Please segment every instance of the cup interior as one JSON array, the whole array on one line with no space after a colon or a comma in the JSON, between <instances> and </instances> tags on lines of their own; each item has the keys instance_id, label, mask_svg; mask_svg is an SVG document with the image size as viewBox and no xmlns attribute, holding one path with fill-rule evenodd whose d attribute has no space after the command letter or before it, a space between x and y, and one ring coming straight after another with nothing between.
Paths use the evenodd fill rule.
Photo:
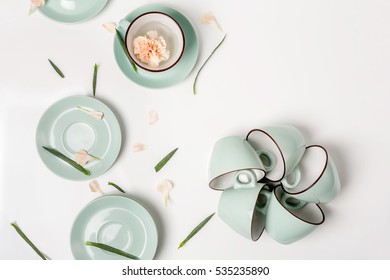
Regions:
<instances>
[{"instance_id":1,"label":"cup interior","mask_svg":"<svg viewBox=\"0 0 390 280\"><path fill-rule=\"evenodd\" d=\"M161 72L169 69L178 63L184 51L185 41L183 32L176 20L169 15L161 12L148 12L139 16L131 22L126 33L126 44L129 54L137 66L151 72ZM141 61L134 52L134 39L140 36L145 36L150 31L156 31L158 37L163 37L166 43L166 48L169 52L169 58L165 61L160 62L159 66L153 67Z\"/></svg>"},{"instance_id":2,"label":"cup interior","mask_svg":"<svg viewBox=\"0 0 390 280\"><path fill-rule=\"evenodd\" d=\"M264 177L264 171L259 169L255 169L247 170L243 169L245 170L234 170L234 171L223 174L211 180L209 185L212 189L219 190L223 190L234 186L247 184L249 188L250 187L253 187L252 184L255 183L260 180ZM239 173L243 171L251 171L255 174L256 182L253 182L253 181L252 177L246 176L245 173Z\"/></svg>"},{"instance_id":3,"label":"cup interior","mask_svg":"<svg viewBox=\"0 0 390 280\"><path fill-rule=\"evenodd\" d=\"M283 199L284 193L282 187L277 187L274 191L274 195L278 202L280 211L284 213L284 215L293 215L297 219L309 224L319 225L323 223L325 219L324 213L320 207L316 204L311 203L307 203L297 199L289 198Z\"/></svg>"}]
</instances>

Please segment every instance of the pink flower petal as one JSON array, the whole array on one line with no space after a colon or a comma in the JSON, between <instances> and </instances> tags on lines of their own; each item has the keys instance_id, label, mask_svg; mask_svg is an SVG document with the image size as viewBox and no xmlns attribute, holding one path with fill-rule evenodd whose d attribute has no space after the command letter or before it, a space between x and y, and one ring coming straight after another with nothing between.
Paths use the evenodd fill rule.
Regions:
<instances>
[{"instance_id":1,"label":"pink flower petal","mask_svg":"<svg viewBox=\"0 0 390 280\"><path fill-rule=\"evenodd\" d=\"M103 194L103 193L98 182L95 180L94 180L90 182L89 185L91 192L95 192Z\"/></svg>"},{"instance_id":2,"label":"pink flower petal","mask_svg":"<svg viewBox=\"0 0 390 280\"><path fill-rule=\"evenodd\" d=\"M169 199L169 194L172 189L173 189L173 185L171 181L165 180L159 183L157 187L158 192L159 192L163 195L164 199L164 203L166 207L167 206Z\"/></svg>"},{"instance_id":3,"label":"pink flower petal","mask_svg":"<svg viewBox=\"0 0 390 280\"><path fill-rule=\"evenodd\" d=\"M133 41L134 53L140 61L148 65L153 68L159 66L160 62L165 61L169 58L170 54L169 50L166 49L166 42L162 36L159 37L156 31L150 31L144 36L140 36L136 37Z\"/></svg>"},{"instance_id":4,"label":"pink flower petal","mask_svg":"<svg viewBox=\"0 0 390 280\"><path fill-rule=\"evenodd\" d=\"M37 9L35 8L42 7L44 4L45 6L45 0L31 0L31 3L28 15L30 15Z\"/></svg>"},{"instance_id":5,"label":"pink flower petal","mask_svg":"<svg viewBox=\"0 0 390 280\"><path fill-rule=\"evenodd\" d=\"M223 31L216 18L212 12L210 11L203 14L201 19L203 24L210 25L214 25L220 32L224 32Z\"/></svg>"},{"instance_id":6,"label":"pink flower petal","mask_svg":"<svg viewBox=\"0 0 390 280\"><path fill-rule=\"evenodd\" d=\"M152 110L152 111L149 112L149 123L150 125L154 125L159 119L158 113L157 112Z\"/></svg>"},{"instance_id":7,"label":"pink flower petal","mask_svg":"<svg viewBox=\"0 0 390 280\"><path fill-rule=\"evenodd\" d=\"M143 151L147 148L146 147L144 144L138 143L139 144L134 144L131 149L133 153L134 152L138 152Z\"/></svg>"},{"instance_id":8,"label":"pink flower petal","mask_svg":"<svg viewBox=\"0 0 390 280\"><path fill-rule=\"evenodd\" d=\"M43 7L41 6L45 5L45 0L31 0L31 4L35 6L36 7Z\"/></svg>"},{"instance_id":9,"label":"pink flower petal","mask_svg":"<svg viewBox=\"0 0 390 280\"><path fill-rule=\"evenodd\" d=\"M75 155L75 160L79 165L83 166L87 164L90 158L89 154L85 150L82 150L78 151Z\"/></svg>"}]
</instances>

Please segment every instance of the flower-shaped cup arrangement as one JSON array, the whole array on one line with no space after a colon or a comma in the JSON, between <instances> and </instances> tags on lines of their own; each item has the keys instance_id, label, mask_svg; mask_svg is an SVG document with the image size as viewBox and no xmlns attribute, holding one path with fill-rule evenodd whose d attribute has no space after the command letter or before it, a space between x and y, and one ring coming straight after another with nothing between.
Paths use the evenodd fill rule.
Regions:
<instances>
[{"instance_id":1,"label":"flower-shaped cup arrangement","mask_svg":"<svg viewBox=\"0 0 390 280\"><path fill-rule=\"evenodd\" d=\"M275 126L262 129L255 129L249 132L246 139L239 136L229 136L221 139L216 142L212 151L209 166L209 185L212 189L223 191L220 198L218 209L218 215L227 225L240 234L249 239L256 241L265 229L270 236L276 241L283 244L290 244L306 236L324 222L325 218L323 211L318 204L330 202L340 192L340 182L336 168L326 149L318 145L307 146L304 138L299 130L291 126Z\"/></svg>"}]
</instances>

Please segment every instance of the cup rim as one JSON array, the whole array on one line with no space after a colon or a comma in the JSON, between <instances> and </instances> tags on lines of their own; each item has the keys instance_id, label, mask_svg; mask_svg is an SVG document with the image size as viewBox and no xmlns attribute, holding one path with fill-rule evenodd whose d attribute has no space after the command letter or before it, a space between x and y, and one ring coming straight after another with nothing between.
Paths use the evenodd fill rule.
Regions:
<instances>
[{"instance_id":1,"label":"cup rim","mask_svg":"<svg viewBox=\"0 0 390 280\"><path fill-rule=\"evenodd\" d=\"M231 173L241 171L248 170L255 170L262 171L264 176L266 175L266 173L264 169L261 169L257 167L250 167L246 168L238 169L223 173L217 176L216 176L210 180L209 184L208 184L211 189L218 191L223 191L228 188L233 187L233 185L229 187L223 188L218 188L212 187L212 183L217 179L221 178L221 177ZM261 179L257 181L258 183Z\"/></svg>"},{"instance_id":2,"label":"cup rim","mask_svg":"<svg viewBox=\"0 0 390 280\"><path fill-rule=\"evenodd\" d=\"M269 181L274 183L279 182L285 177L286 169L286 164L285 159L280 147L279 146L275 140L270 134L265 131L261 129L253 129L249 131L245 139L249 142L249 138L252 133L257 131L258 132L264 133L266 135L273 141L277 148L281 156L283 163L283 173L281 178L279 179L274 180L270 179L267 176L267 172L265 176ZM270 173L269 171L268 173Z\"/></svg>"},{"instance_id":3,"label":"cup rim","mask_svg":"<svg viewBox=\"0 0 390 280\"><path fill-rule=\"evenodd\" d=\"M309 186L300 191L296 192L291 192L292 189L289 191L284 187L282 182L281 181L281 186L284 192L293 196L294 195L298 195L303 193L313 188L322 177L325 172L326 168L327 169L329 162L329 156L327 151L323 146L319 145L311 145L306 147L306 150L310 148L312 148L316 147L322 149L325 153L325 163L323 168L321 172L314 182L309 185Z\"/></svg>"},{"instance_id":4,"label":"cup rim","mask_svg":"<svg viewBox=\"0 0 390 280\"><path fill-rule=\"evenodd\" d=\"M320 225L324 223L325 219L325 215L322 209L319 205L320 204L314 203L312 203L308 202L311 204L315 204L318 208L319 209L322 216L322 217L321 221L317 223L315 222L311 222L300 217L295 214L283 205L280 199L276 193L277 189L281 186L280 185L274 188L273 194L279 204L287 211L292 215L298 219L308 224L316 225ZM283 187L282 190L283 192Z\"/></svg>"},{"instance_id":5,"label":"cup rim","mask_svg":"<svg viewBox=\"0 0 390 280\"><path fill-rule=\"evenodd\" d=\"M132 20L126 30L125 37L126 51L136 65L146 71L155 73L167 71L168 70L175 66L181 59L183 55L186 43L183 29L174 17L166 13L158 11L151 11L140 14L136 18ZM156 70L150 69L143 66L136 61L138 60L133 59L128 49L127 42L127 40L128 34L132 25L140 18L149 14L161 14L170 18L178 27L182 36L183 44L180 55L174 63L168 67L162 69Z\"/></svg>"}]
</instances>

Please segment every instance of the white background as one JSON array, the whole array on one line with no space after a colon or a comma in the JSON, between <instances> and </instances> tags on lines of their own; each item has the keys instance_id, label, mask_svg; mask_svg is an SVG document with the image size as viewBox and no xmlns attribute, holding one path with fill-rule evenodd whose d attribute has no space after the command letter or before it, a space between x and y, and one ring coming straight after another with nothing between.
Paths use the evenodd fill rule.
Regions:
<instances>
[{"instance_id":1,"label":"white background","mask_svg":"<svg viewBox=\"0 0 390 280\"><path fill-rule=\"evenodd\" d=\"M43 252L53 259L72 259L69 239L71 226L78 212L89 202L100 195L89 191L88 182L67 181L51 173L41 161L35 147L35 129L44 110L59 99L76 94L90 95L94 62L100 64L96 97L111 107L120 117L123 135L123 146L118 160L110 170L98 179L105 192L116 192L105 184L112 181L123 187L127 192L143 202L156 218L160 235L156 259L390 259L390 188L389 184L390 132L389 118L390 68L390 2L385 0L359 1L264 1L248 0L232 1L214 0L180 1L112 0L98 16L82 24L66 25L55 23L37 12L28 17L29 0L19 1L1 1L0 38L0 259L39 259L8 223L15 221ZM306 238L287 246L276 243L265 232L258 242L246 240L227 227L217 216L182 249L177 249L178 244L201 220L217 209L220 193L208 188L207 175L209 155L214 142L225 135L245 135L251 128L290 123L300 129L309 144L320 144L326 147L337 165L341 181L341 192L337 198L323 207L326 217L326 222ZM200 42L199 58L194 70L183 82L170 88L153 90L138 86L124 76L115 62L113 50L113 35L101 27L104 22L117 21L142 4L163 3L179 10L193 23ZM228 38L203 70L198 81L198 96L192 95L192 84L197 70L223 36L215 27L202 25L200 18L205 11L213 11L226 33ZM175 184L168 207L164 206L161 194L156 191L156 184L163 179L170 179ZM178 151L169 163L158 173L154 173L154 165L171 150L178 147ZM66 79L60 79L47 62L50 57L64 72ZM151 109L158 112L161 120L153 126L148 125L148 113ZM148 147L144 152L132 153L131 145L142 142Z\"/></svg>"}]
</instances>

